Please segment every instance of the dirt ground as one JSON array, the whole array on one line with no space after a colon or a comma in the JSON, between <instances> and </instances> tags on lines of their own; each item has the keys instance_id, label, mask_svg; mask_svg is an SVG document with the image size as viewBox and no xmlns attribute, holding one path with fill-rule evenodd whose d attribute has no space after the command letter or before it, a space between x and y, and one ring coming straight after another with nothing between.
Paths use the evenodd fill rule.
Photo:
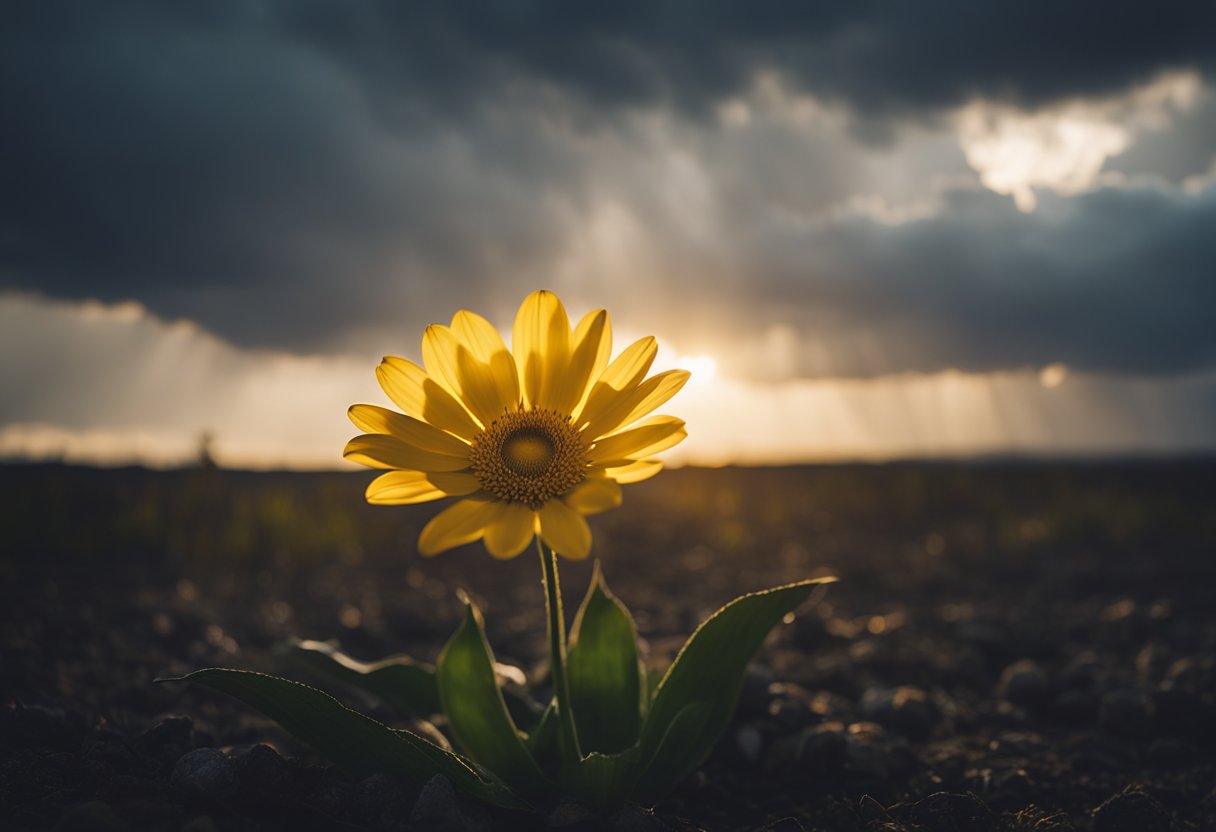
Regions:
<instances>
[{"instance_id":1,"label":"dirt ground","mask_svg":"<svg viewBox=\"0 0 1216 832\"><path fill-rule=\"evenodd\" d=\"M703 768L652 812L634 807L602 819L565 804L531 817L488 811L452 796L443 782L404 783L382 776L352 782L237 701L188 685L153 685L152 679L215 664L315 679L285 666L275 647L290 637L335 640L361 660L401 652L432 661L459 620L455 588L466 588L483 608L494 651L543 687L544 623L538 564L530 554L499 564L474 545L424 561L413 544L434 507L379 508L361 503L366 474L259 474L202 469L165 472L12 465L0 471L0 829L360 829L767 830L1094 832L1216 830L1216 460L1190 462L917 464L671 471L627 489L623 507L593 519L594 549L610 586L633 611L653 663L660 666L705 616L738 593L830 573L841 581L770 640L752 668L733 724ZM590 577L590 562L562 565L567 607L572 612ZM330 684L335 695L385 721L406 723L383 706Z\"/></svg>"}]
</instances>

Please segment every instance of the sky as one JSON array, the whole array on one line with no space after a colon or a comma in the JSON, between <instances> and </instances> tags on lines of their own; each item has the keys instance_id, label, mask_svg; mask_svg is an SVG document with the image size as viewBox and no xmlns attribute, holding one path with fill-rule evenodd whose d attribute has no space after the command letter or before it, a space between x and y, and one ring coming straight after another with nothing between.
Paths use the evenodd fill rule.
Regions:
<instances>
[{"instance_id":1,"label":"sky","mask_svg":"<svg viewBox=\"0 0 1216 832\"><path fill-rule=\"evenodd\" d=\"M537 287L556 290L574 315L603 305L612 313L619 348L644 333L660 337L660 366L691 368L694 382L666 408L689 422L674 462L709 464L924 457L1194 454L1216 450L1216 37L1214 3L1032 2L672 3L464 2L425 3L216 0L203 4L45 1L6 3L0 22L0 457L169 465L192 459L205 432L222 464L253 467L340 467L350 402L386 403L372 372L384 353L419 359L422 328L469 307L508 331L519 300Z\"/></svg>"}]
</instances>

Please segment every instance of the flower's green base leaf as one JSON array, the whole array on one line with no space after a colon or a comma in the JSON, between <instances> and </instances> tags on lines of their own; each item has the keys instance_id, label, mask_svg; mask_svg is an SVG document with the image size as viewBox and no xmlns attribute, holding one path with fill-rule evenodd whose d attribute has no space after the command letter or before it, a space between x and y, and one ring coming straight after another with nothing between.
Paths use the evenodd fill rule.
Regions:
<instances>
[{"instance_id":1,"label":"flower's green base leaf","mask_svg":"<svg viewBox=\"0 0 1216 832\"><path fill-rule=\"evenodd\" d=\"M297 665L369 692L386 704L404 713L425 717L440 713L442 709L433 666L404 655L394 655L375 662L362 662L342 652L334 643L293 639L286 643L282 651L287 659ZM501 687L507 707L516 723L531 729L537 724L544 708L530 697L522 686L523 672L516 666L495 662L495 673Z\"/></svg>"},{"instance_id":2,"label":"flower's green base leaf","mask_svg":"<svg viewBox=\"0 0 1216 832\"><path fill-rule=\"evenodd\" d=\"M640 742L645 775L639 782L639 793L652 800L699 765L710 752L730 720L744 680L746 666L773 627L810 597L817 586L835 580L828 578L800 582L738 597L706 620L688 640L661 681L644 724ZM685 727L693 718L686 709L693 705L708 705L708 714L702 717L697 710L692 712L701 723L695 731L676 725L678 717ZM662 746L664 760L661 766L655 763ZM678 729L685 740L671 734Z\"/></svg>"},{"instance_id":3,"label":"flower's green base leaf","mask_svg":"<svg viewBox=\"0 0 1216 832\"><path fill-rule=\"evenodd\" d=\"M638 750L636 746L622 753L610 755L592 752L564 773L563 786L584 805L595 810L606 811L613 809L628 799L638 778Z\"/></svg>"},{"instance_id":4,"label":"flower's green base leaf","mask_svg":"<svg viewBox=\"0 0 1216 832\"><path fill-rule=\"evenodd\" d=\"M290 661L322 675L368 691L390 706L403 712L425 717L442 711L433 668L403 655L394 656L372 663L361 662L345 654L332 644L326 642L293 640L287 643L284 654Z\"/></svg>"},{"instance_id":5,"label":"flower's green base leaf","mask_svg":"<svg viewBox=\"0 0 1216 832\"><path fill-rule=\"evenodd\" d=\"M567 665L572 703L580 743L584 751L612 754L625 750L636 742L640 728L644 678L640 673L635 626L627 608L607 590L597 561L588 592L575 617Z\"/></svg>"},{"instance_id":6,"label":"flower's green base leaf","mask_svg":"<svg viewBox=\"0 0 1216 832\"><path fill-rule=\"evenodd\" d=\"M354 776L361 777L376 773L403 775L420 784L437 774L443 774L459 789L485 802L511 809L530 809L529 804L514 794L502 783L483 776L460 756L445 750L410 732L391 728L346 707L324 692L297 682L254 672L212 668L197 671L180 678L156 680L161 682L190 681L224 692L257 709Z\"/></svg>"},{"instance_id":7,"label":"flower's green base leaf","mask_svg":"<svg viewBox=\"0 0 1216 832\"><path fill-rule=\"evenodd\" d=\"M714 712L713 703L701 701L686 705L673 719L653 755L638 778L635 798L643 803L653 802L661 798L696 768L701 760L690 758L689 749L697 746L699 737L706 728Z\"/></svg>"},{"instance_id":8,"label":"flower's green base leaf","mask_svg":"<svg viewBox=\"0 0 1216 832\"><path fill-rule=\"evenodd\" d=\"M466 616L463 622L444 648L439 658L436 673L441 701L451 729L460 745L474 760L499 776L521 794L534 795L550 791L551 787L520 735L508 711L495 676L493 656L485 637L478 612L472 603L466 599Z\"/></svg>"}]
</instances>

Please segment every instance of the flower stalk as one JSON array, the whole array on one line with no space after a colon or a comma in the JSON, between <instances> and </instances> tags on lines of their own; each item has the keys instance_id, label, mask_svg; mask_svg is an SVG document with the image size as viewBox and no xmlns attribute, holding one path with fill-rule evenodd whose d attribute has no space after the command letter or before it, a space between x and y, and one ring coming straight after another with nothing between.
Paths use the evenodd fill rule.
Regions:
<instances>
[{"instance_id":1,"label":"flower stalk","mask_svg":"<svg viewBox=\"0 0 1216 832\"><path fill-rule=\"evenodd\" d=\"M556 551L542 542L538 535L536 541L542 568L542 582L546 595L547 624L550 654L550 671L558 720L559 739L563 760L577 761L582 758L571 702L570 688L566 665L567 642L558 571Z\"/></svg>"}]
</instances>

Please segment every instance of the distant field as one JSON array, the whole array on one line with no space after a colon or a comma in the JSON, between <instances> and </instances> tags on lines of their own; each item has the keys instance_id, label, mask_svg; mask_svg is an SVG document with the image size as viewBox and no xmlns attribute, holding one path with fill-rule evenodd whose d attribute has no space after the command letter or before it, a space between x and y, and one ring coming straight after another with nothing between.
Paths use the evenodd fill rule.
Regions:
<instances>
[{"instance_id":1,"label":"distant field","mask_svg":"<svg viewBox=\"0 0 1216 832\"><path fill-rule=\"evenodd\" d=\"M682 828L753 829L755 819L797 816L822 828L869 830L852 808L867 794L905 818L934 792L980 795L994 814L1059 809L1085 830L1092 811L1131 784L1146 785L1160 811L1195 829L1216 822L1216 806L1209 797L1216 730L1216 605L1216 460L1198 462L842 465L752 469L679 469L626 489L623 507L592 519L594 549L611 587L633 611L654 665L662 665L706 614L741 592L829 572L842 580L762 651L759 687L748 687L734 731L752 731L764 757L748 761L732 737L663 812ZM151 678L215 664L285 673L274 647L288 637L334 639L363 660L399 651L432 660L458 620L455 587L466 587L483 607L496 654L543 680L544 624L537 562L531 552L507 563L493 562L477 544L426 561L415 552L416 535L437 506L371 507L361 497L371 473L251 473L217 470L102 470L52 465L0 465L0 686L15 702L67 709L73 732L100 722L134 740L166 713L190 714L199 737L230 748L270 738L288 752L304 752L246 709L199 690L150 685ZM0 801L18 799L23 824L52 826L63 806L109 792L55 769L77 758L47 756L23 733L3 752L54 786L0 778ZM160 784L169 774L148 763L146 790L175 818L189 814ZM573 606L587 584L590 562L562 567L567 604ZM1007 678L1020 661L1033 663L1031 696L1011 690ZM824 731L836 756L803 758ZM891 691L902 686L911 709L892 709ZM54 747L71 752L83 741L69 731ZM271 816L290 827L295 809L285 806ZM256 799L235 816L265 817ZM113 797L121 816L136 818L138 810ZM786 734L809 739L792 752Z\"/></svg>"}]
</instances>

